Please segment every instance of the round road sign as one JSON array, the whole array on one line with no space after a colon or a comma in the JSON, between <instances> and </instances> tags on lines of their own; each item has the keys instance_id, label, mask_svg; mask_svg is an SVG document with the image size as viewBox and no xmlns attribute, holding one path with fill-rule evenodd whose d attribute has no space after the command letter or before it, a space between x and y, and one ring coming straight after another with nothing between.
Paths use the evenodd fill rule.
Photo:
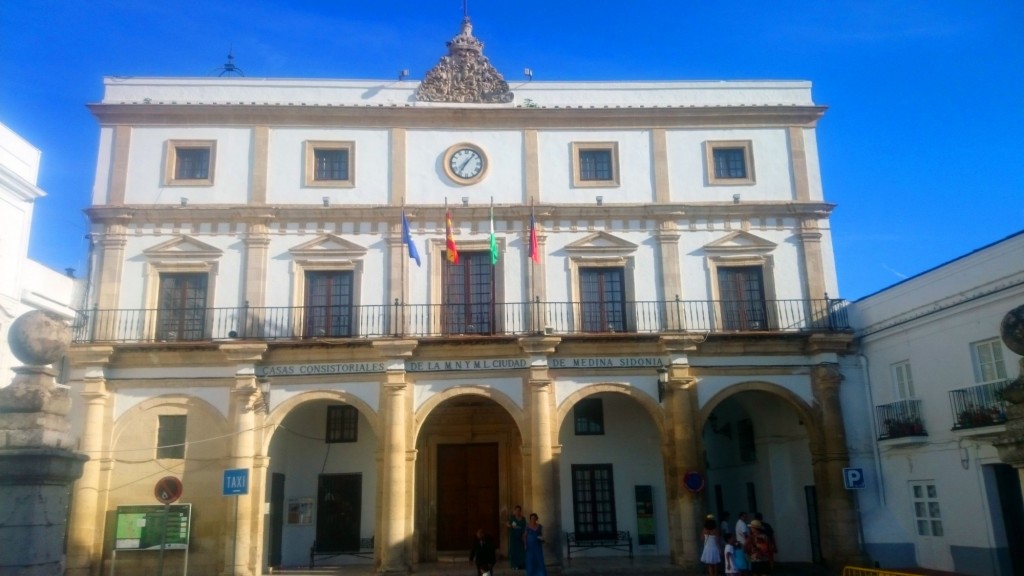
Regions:
<instances>
[{"instance_id":1,"label":"round road sign","mask_svg":"<svg viewBox=\"0 0 1024 576\"><path fill-rule=\"evenodd\" d=\"M180 479L172 476L168 476L159 480L155 485L154 494L160 503L169 504L175 502L181 497L183 489L183 485Z\"/></svg>"},{"instance_id":2,"label":"round road sign","mask_svg":"<svg viewBox=\"0 0 1024 576\"><path fill-rule=\"evenodd\" d=\"M683 484L686 489L693 493L697 493L703 490L705 486L705 480L702 474L696 471L688 471L683 478Z\"/></svg>"}]
</instances>

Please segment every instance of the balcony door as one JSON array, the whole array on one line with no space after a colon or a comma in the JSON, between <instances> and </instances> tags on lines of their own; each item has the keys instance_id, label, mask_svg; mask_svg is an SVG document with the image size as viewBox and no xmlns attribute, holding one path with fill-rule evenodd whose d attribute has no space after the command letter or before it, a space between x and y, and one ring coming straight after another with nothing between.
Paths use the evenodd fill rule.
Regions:
<instances>
[{"instance_id":1,"label":"balcony door","mask_svg":"<svg viewBox=\"0 0 1024 576\"><path fill-rule=\"evenodd\" d=\"M189 340L199 340L204 338L206 318L208 274L203 273L160 273L160 282L157 321L157 339L166 341Z\"/></svg>"},{"instance_id":2,"label":"balcony door","mask_svg":"<svg viewBox=\"0 0 1024 576\"><path fill-rule=\"evenodd\" d=\"M304 333L305 337L349 337L353 335L353 271L306 271L305 318Z\"/></svg>"},{"instance_id":3,"label":"balcony door","mask_svg":"<svg viewBox=\"0 0 1024 576\"><path fill-rule=\"evenodd\" d=\"M581 329L585 332L623 332L627 331L625 292L625 277L623 267L600 267L598 268L579 268Z\"/></svg>"},{"instance_id":4,"label":"balcony door","mask_svg":"<svg viewBox=\"0 0 1024 576\"><path fill-rule=\"evenodd\" d=\"M443 328L446 334L492 334L494 330L494 269L489 252L460 252L458 264L445 261L444 276Z\"/></svg>"},{"instance_id":5,"label":"balcony door","mask_svg":"<svg viewBox=\"0 0 1024 576\"><path fill-rule=\"evenodd\" d=\"M739 266L737 267L718 267L718 283L720 299L721 325L724 330L735 330L748 331L769 329L762 268L758 266Z\"/></svg>"}]
</instances>

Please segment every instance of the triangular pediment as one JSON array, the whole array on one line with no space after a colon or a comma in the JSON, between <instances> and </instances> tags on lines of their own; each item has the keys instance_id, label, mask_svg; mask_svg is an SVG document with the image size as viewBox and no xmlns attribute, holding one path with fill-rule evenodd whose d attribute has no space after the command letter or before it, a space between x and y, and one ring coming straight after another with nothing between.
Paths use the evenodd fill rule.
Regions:
<instances>
[{"instance_id":1,"label":"triangular pediment","mask_svg":"<svg viewBox=\"0 0 1024 576\"><path fill-rule=\"evenodd\" d=\"M601 231L594 233L567 245L564 249L571 254L580 254L625 255L633 253L637 250L638 246L633 243L606 232Z\"/></svg>"},{"instance_id":2,"label":"triangular pediment","mask_svg":"<svg viewBox=\"0 0 1024 576\"><path fill-rule=\"evenodd\" d=\"M222 250L188 236L182 235L147 249L143 251L144 255L150 258L164 259L169 258L185 258L209 260L222 256Z\"/></svg>"},{"instance_id":3,"label":"triangular pediment","mask_svg":"<svg viewBox=\"0 0 1024 576\"><path fill-rule=\"evenodd\" d=\"M295 259L305 260L310 259L347 259L360 258L366 254L367 248L332 234L325 234L293 248L289 251Z\"/></svg>"},{"instance_id":4,"label":"triangular pediment","mask_svg":"<svg viewBox=\"0 0 1024 576\"><path fill-rule=\"evenodd\" d=\"M727 253L766 253L775 249L777 245L772 242L748 232L744 231L737 231L729 234L704 246L704 250L708 252Z\"/></svg>"}]
</instances>

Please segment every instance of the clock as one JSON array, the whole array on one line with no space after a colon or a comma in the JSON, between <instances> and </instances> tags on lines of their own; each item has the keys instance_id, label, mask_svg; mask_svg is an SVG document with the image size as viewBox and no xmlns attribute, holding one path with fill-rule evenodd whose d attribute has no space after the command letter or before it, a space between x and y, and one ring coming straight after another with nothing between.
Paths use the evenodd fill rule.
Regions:
<instances>
[{"instance_id":1,"label":"clock","mask_svg":"<svg viewBox=\"0 0 1024 576\"><path fill-rule=\"evenodd\" d=\"M486 156L482 149L472 144L462 143L449 147L444 156L444 169L449 178L456 183L462 185L469 185L478 182L485 176L488 165Z\"/></svg>"}]
</instances>

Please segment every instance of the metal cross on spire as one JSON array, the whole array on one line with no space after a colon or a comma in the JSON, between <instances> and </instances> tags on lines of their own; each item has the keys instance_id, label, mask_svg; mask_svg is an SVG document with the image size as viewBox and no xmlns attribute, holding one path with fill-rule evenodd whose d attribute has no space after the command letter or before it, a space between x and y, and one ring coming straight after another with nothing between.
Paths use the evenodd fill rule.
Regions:
<instances>
[{"instance_id":1,"label":"metal cross on spire","mask_svg":"<svg viewBox=\"0 0 1024 576\"><path fill-rule=\"evenodd\" d=\"M468 19L468 0L463 0L464 19Z\"/></svg>"}]
</instances>

